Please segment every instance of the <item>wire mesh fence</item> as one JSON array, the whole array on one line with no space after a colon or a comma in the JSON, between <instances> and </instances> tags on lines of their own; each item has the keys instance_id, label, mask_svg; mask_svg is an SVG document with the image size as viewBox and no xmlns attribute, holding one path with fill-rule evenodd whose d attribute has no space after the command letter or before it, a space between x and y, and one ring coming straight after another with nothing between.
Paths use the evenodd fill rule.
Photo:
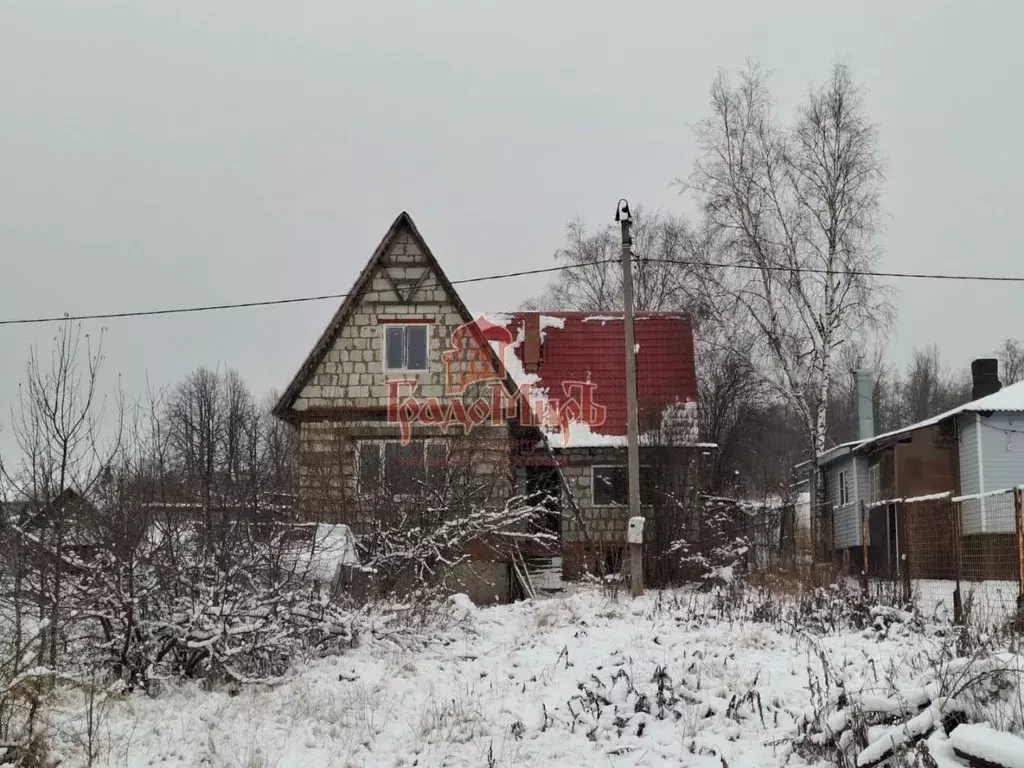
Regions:
<instances>
[{"instance_id":1,"label":"wire mesh fence","mask_svg":"<svg viewBox=\"0 0 1024 768\"><path fill-rule=\"evenodd\" d=\"M906 600L916 599L920 607L928 611L944 605L958 622L973 610L976 618L993 619L1010 616L1024 607L1024 498L1019 490L1009 489L960 497L948 493L862 506L861 512L861 547L856 551L861 557L860 572L865 583L870 579L892 580Z\"/></svg>"}]
</instances>

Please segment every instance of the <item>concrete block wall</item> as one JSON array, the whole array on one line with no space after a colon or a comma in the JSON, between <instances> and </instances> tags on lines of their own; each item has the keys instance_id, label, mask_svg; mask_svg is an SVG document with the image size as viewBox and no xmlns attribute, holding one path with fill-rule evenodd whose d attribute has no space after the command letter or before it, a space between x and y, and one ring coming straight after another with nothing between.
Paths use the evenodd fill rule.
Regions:
<instances>
[{"instance_id":1,"label":"concrete block wall","mask_svg":"<svg viewBox=\"0 0 1024 768\"><path fill-rule=\"evenodd\" d=\"M594 542L624 544L628 519L628 511L625 507L611 506L597 506L593 504L592 469L594 465L626 463L626 450L606 447L592 448L568 448L557 453L564 479ZM584 535L572 512L573 508L568 499L563 499L562 538L565 543L585 541Z\"/></svg>"},{"instance_id":2,"label":"concrete block wall","mask_svg":"<svg viewBox=\"0 0 1024 768\"><path fill-rule=\"evenodd\" d=\"M369 284L336 336L324 358L300 393L295 405L297 412L313 408L349 407L379 407L387 405L389 379L414 379L419 386L417 393L422 397L446 398L448 394L446 384L448 371L442 354L452 348L452 333L465 322L410 234L399 233ZM400 321L404 318L428 320L428 370L421 372L386 372L384 366L384 333L389 321ZM402 280L423 280L409 304L381 303L399 301L387 276ZM473 395L490 392L487 385L475 387ZM398 288L403 291L411 290L411 283L402 283ZM462 369L466 370L468 354L463 356Z\"/></svg>"},{"instance_id":3,"label":"concrete block wall","mask_svg":"<svg viewBox=\"0 0 1024 768\"><path fill-rule=\"evenodd\" d=\"M444 355L453 349L452 334L466 322L431 268L430 262L410 231L399 231L363 291L295 402L299 429L299 492L307 516L360 526L361 505L357 490L357 442L363 440L400 438L399 426L383 421L325 421L321 415L303 417L302 411L351 408L386 409L389 404L389 380L410 379L418 385L415 394L419 399L436 398L444 409L455 398L468 405L481 398L491 401L493 379L470 385L462 392L452 392L449 382L479 368L481 353L487 351L472 341L447 364ZM422 372L386 371L384 364L384 334L389 323L403 319L428 320L427 370ZM508 474L507 427L487 423L474 428L469 438L459 438L460 429L413 426L415 438L456 436L456 440L483 440L472 469L477 474ZM400 304L392 281L421 280L410 304ZM506 481L493 503L503 503L512 489ZM409 292L413 283L398 282L398 291ZM407 397L411 392L407 386L400 394Z\"/></svg>"},{"instance_id":4,"label":"concrete block wall","mask_svg":"<svg viewBox=\"0 0 1024 768\"><path fill-rule=\"evenodd\" d=\"M397 440L401 437L398 427L386 422L367 422L311 420L302 424L299 434L299 493L303 516L307 518L349 524L357 535L362 534L373 512L373 499L361 497L358 488L357 452L360 441ZM415 428L412 433L413 440L431 439L448 440L452 450L452 467L466 466L471 474L473 486L488 491L486 498L482 496L478 501L492 507L504 503L512 493L513 482L508 449L509 440L506 427L479 427L467 436L460 432L426 426ZM413 499L410 503L424 503Z\"/></svg>"},{"instance_id":5,"label":"concrete block wall","mask_svg":"<svg viewBox=\"0 0 1024 768\"><path fill-rule=\"evenodd\" d=\"M625 448L603 447L574 447L556 452L562 473L593 543L591 548L573 512L572 505L564 498L561 532L565 574L567 578L575 578L585 569L593 568L596 560L618 552L625 557L629 512L625 506L598 506L593 503L592 468L599 465L627 465L627 452ZM692 516L698 524L701 512L694 498L686 498L696 487L696 459L692 453L685 451L666 452L660 447L640 447L640 465L659 467L658 482L663 484L660 491L676 494L678 509L673 503L662 506L643 506L640 511L646 519L644 532L646 553L650 556L661 552L680 535L687 520Z\"/></svg>"}]
</instances>

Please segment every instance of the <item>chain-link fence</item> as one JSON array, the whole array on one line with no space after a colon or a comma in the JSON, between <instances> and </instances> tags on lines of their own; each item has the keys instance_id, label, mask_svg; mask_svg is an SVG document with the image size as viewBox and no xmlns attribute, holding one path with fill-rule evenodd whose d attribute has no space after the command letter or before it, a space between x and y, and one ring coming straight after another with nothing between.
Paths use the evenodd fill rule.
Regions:
<instances>
[{"instance_id":1,"label":"chain-link fence","mask_svg":"<svg viewBox=\"0 0 1024 768\"><path fill-rule=\"evenodd\" d=\"M969 618L995 622L1007 618L1024 607L1024 498L1019 490L1010 489L959 497L948 493L863 506L861 511L862 533L862 579L888 579L899 585L905 599L915 598L925 612L947 610L958 622Z\"/></svg>"}]
</instances>

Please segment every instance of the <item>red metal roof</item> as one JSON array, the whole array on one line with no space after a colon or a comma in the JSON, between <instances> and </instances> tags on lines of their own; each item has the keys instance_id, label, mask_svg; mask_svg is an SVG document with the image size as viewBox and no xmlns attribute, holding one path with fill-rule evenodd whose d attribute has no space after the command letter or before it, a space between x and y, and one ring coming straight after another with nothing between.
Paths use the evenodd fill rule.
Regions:
<instances>
[{"instance_id":1,"label":"red metal roof","mask_svg":"<svg viewBox=\"0 0 1024 768\"><path fill-rule=\"evenodd\" d=\"M529 316L534 316L542 332L541 361L534 375L540 379L533 385L557 394L564 391L564 383L585 381L594 385L593 393L596 404L605 408L604 423L591 429L600 435L623 435L627 433L625 330L621 313L600 314L577 312L525 312L502 316L498 321L503 322L513 338L518 337ZM685 315L673 313L637 314L635 324L635 342L639 347L636 357L640 432L659 427L665 407L679 403L697 401L697 392L692 325ZM525 343L512 346L513 352L522 364Z\"/></svg>"}]
</instances>

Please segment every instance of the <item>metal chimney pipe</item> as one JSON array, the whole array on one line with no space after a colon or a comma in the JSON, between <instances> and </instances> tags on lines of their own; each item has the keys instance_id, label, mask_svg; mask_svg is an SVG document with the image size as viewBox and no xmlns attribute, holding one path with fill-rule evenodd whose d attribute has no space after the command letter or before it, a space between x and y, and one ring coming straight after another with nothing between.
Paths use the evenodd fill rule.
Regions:
<instances>
[{"instance_id":1,"label":"metal chimney pipe","mask_svg":"<svg viewBox=\"0 0 1024 768\"><path fill-rule=\"evenodd\" d=\"M858 440L867 440L875 436L875 429L873 405L874 385L874 373L870 370L861 369L854 372L856 388L856 407L858 423Z\"/></svg>"}]
</instances>

